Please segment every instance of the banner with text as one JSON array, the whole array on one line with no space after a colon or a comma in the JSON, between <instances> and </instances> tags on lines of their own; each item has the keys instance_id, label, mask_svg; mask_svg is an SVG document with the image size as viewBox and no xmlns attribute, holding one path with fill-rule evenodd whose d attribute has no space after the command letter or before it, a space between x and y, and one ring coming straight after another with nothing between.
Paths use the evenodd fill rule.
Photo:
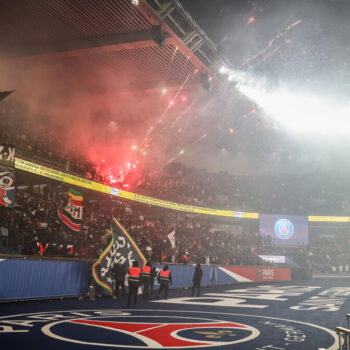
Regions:
<instances>
[{"instance_id":1,"label":"banner with text","mask_svg":"<svg viewBox=\"0 0 350 350\"><path fill-rule=\"evenodd\" d=\"M14 168L7 167L3 166L0 165L0 206L8 207L10 208L14 208L15 196L15 175Z\"/></svg>"},{"instance_id":2,"label":"banner with text","mask_svg":"<svg viewBox=\"0 0 350 350\"><path fill-rule=\"evenodd\" d=\"M93 276L97 283L107 291L112 294L113 292L115 282L112 271L114 266L120 262L120 263L124 265L127 271L132 265L133 261L138 261L140 269L146 261L146 260L136 243L116 218L113 217L111 225L111 232L112 238L108 245L101 255L97 262L93 266Z\"/></svg>"},{"instance_id":3,"label":"banner with text","mask_svg":"<svg viewBox=\"0 0 350 350\"><path fill-rule=\"evenodd\" d=\"M8 166L13 168L15 164L15 147L12 145L0 145L0 165Z\"/></svg>"}]
</instances>

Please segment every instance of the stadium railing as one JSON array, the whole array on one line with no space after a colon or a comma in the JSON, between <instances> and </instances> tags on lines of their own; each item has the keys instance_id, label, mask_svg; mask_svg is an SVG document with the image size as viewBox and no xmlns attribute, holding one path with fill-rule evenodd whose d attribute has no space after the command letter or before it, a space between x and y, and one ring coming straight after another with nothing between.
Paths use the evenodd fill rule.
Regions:
<instances>
[{"instance_id":1,"label":"stadium railing","mask_svg":"<svg viewBox=\"0 0 350 350\"><path fill-rule=\"evenodd\" d=\"M345 337L346 350L350 350L350 343L349 339L350 335L350 314L346 314L347 324L348 322L348 328L340 327L336 327L336 331L338 336L339 342L339 350L342 350L343 348L342 335L346 336Z\"/></svg>"}]
</instances>

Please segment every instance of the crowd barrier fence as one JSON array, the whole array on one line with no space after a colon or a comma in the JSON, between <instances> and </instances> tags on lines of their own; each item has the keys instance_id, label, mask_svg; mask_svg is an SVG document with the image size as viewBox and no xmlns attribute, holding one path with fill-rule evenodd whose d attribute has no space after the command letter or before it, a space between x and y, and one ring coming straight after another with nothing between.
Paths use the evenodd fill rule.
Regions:
<instances>
[{"instance_id":1,"label":"crowd barrier fence","mask_svg":"<svg viewBox=\"0 0 350 350\"><path fill-rule=\"evenodd\" d=\"M43 260L14 258L0 259L0 301L6 301L28 299L53 298L76 296L87 294L91 280L91 262L77 261ZM229 267L211 266L204 265L202 268L203 272L202 285L220 285L244 282L268 282L280 280L291 280L291 272L289 268L264 267L251 267L233 266ZM191 287L195 267L194 265L169 265L173 281L171 288ZM157 270L161 269L163 265L156 265ZM154 288L158 288L157 281Z\"/></svg>"}]
</instances>

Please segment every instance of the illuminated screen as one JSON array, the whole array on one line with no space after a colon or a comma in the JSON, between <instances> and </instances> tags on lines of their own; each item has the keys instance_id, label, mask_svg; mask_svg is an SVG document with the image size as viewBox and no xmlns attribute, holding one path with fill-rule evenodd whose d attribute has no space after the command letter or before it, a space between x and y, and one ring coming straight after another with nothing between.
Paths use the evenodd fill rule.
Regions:
<instances>
[{"instance_id":1,"label":"illuminated screen","mask_svg":"<svg viewBox=\"0 0 350 350\"><path fill-rule=\"evenodd\" d=\"M259 214L259 235L262 240L263 244L271 241L271 245L306 245L309 243L308 232L308 220L307 216L274 215L266 214Z\"/></svg>"},{"instance_id":2,"label":"illuminated screen","mask_svg":"<svg viewBox=\"0 0 350 350\"><path fill-rule=\"evenodd\" d=\"M285 256L281 256L263 255L258 255L261 259L268 262L273 263L285 264L286 261Z\"/></svg>"}]
</instances>

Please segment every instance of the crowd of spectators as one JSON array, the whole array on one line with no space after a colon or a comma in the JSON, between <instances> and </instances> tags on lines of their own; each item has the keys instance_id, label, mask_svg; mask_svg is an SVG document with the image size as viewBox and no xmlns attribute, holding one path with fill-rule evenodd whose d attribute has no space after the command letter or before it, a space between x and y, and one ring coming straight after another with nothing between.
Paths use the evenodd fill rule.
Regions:
<instances>
[{"instance_id":1,"label":"crowd of spectators","mask_svg":"<svg viewBox=\"0 0 350 350\"><path fill-rule=\"evenodd\" d=\"M156 261L169 261L179 263L245 264L253 265L262 263L258 256L259 245L256 230L245 230L237 234L232 234L228 231L216 229L213 223L202 217L177 216L176 221L172 212L167 220L159 220L155 214L149 220L140 208L129 206L127 211L125 204L111 199L87 199L84 204L84 218L81 231L73 233L61 223L57 215L57 209L62 207L66 201L67 188L51 185L35 186L16 188L16 202L14 210L0 207L0 236L6 244L0 245L3 252L30 255L87 258L96 259L108 241L111 215L118 217L127 230L134 238L146 255ZM214 174L202 169L189 168L179 163L172 163L162 169L144 174L135 192L166 200L187 204L231 210L303 215L312 213L320 215L336 215L349 214L350 206L341 191L329 194L326 187L320 187L319 178L311 174L309 178L302 179L284 175L256 176L235 176L225 173ZM17 156L24 157L37 162L50 162L60 169L83 176L87 174L89 178L99 182L104 182L102 176L96 172L96 166L75 155L68 148L56 146L55 135L45 127L45 116L42 124L38 123L37 129L29 131L27 118L20 118L22 112L19 105L14 109L8 106L0 110L0 139L3 144L15 144ZM281 252L291 256L306 268L321 272L332 271L345 272L349 271L349 247L348 240L343 233L338 235L323 235L312 238L309 246ZM176 247L172 247L167 235L175 229L176 235ZM317 188L324 188L315 195Z\"/></svg>"},{"instance_id":2,"label":"crowd of spectators","mask_svg":"<svg viewBox=\"0 0 350 350\"><path fill-rule=\"evenodd\" d=\"M297 175L277 174L254 176L235 176L224 172L218 173L211 173L204 169L189 168L180 163L173 163L159 171L144 176L144 182L136 189L137 193L186 204L202 206L219 209L265 213L299 215L349 215L350 207L341 185L335 192L333 186L331 190L327 185L323 184L318 173L311 173L307 175ZM337 179L334 183L340 183Z\"/></svg>"},{"instance_id":3,"label":"crowd of spectators","mask_svg":"<svg viewBox=\"0 0 350 350\"><path fill-rule=\"evenodd\" d=\"M313 271L322 273L323 272L327 272L350 273L350 244L348 236L349 234L346 229L346 232L342 231L336 232L332 234L328 233L315 236L311 236L310 247L306 251L306 259L309 268Z\"/></svg>"},{"instance_id":4,"label":"crowd of spectators","mask_svg":"<svg viewBox=\"0 0 350 350\"><path fill-rule=\"evenodd\" d=\"M233 236L227 232L215 230L204 220L199 217L194 219L183 216L180 220L173 215L167 219L172 223L167 225L163 221L153 218L147 219L142 212L142 208L133 208L113 199L84 199L84 214L80 232L73 232L62 223L57 214L58 208L63 208L67 194L67 189L60 186L45 185L41 186L25 186L16 190L16 202L14 210L8 208L0 207L0 218L1 238L10 241L7 247L2 247L3 252L30 255L52 256L86 258L97 258L109 240L110 234L110 224L112 215L116 216L140 247L145 255L155 261L164 261L182 263L196 262L220 264L257 264L256 251L251 250L252 243L249 235ZM175 230L176 244L173 248L167 235Z\"/></svg>"},{"instance_id":5,"label":"crowd of spectators","mask_svg":"<svg viewBox=\"0 0 350 350\"><path fill-rule=\"evenodd\" d=\"M73 232L62 223L57 214L57 209L65 205L67 194L67 187L52 185L28 186L18 188L16 192L16 203L14 209L0 207L0 235L1 241L0 252L10 254L35 255L41 257L54 257L82 259L97 259L110 240L110 226L112 214L117 217L142 250L145 256L155 262L168 262L185 264L196 263L226 265L264 265L269 264L259 258L259 254L283 255L296 262L300 267L310 271L324 273L331 272L350 273L350 244L347 238L348 233L341 230L335 234L324 234L310 233L310 244L306 246L285 248L260 244L257 232L242 225L240 232L231 232L228 225L217 225L214 221L199 215L193 216L178 214L168 211L166 217L146 216L143 205L134 205L111 198L85 198L83 220L80 232ZM168 235L175 230L175 247L173 247Z\"/></svg>"},{"instance_id":6,"label":"crowd of spectators","mask_svg":"<svg viewBox=\"0 0 350 350\"><path fill-rule=\"evenodd\" d=\"M64 229L57 214L57 210L63 206L67 192L53 191L47 186L29 186L29 187L16 190L16 200L14 209L6 208L0 208L1 213L0 218L2 233L2 238L8 238L9 243L5 250L16 254L49 256L72 257L76 256L83 257L89 254L95 257L98 248L97 243L100 239L100 236L104 234L103 229L97 221L96 215L93 209L93 203L87 206L85 215L89 223L88 227L84 226L81 231L77 233L73 232L68 229Z\"/></svg>"},{"instance_id":7,"label":"crowd of spectators","mask_svg":"<svg viewBox=\"0 0 350 350\"><path fill-rule=\"evenodd\" d=\"M299 267L314 273L350 273L350 245L348 237L349 233L347 229L339 228L337 230L333 230L332 233L326 233L319 229L316 231L313 230L309 235L310 240L308 245L296 247L260 246L259 252L263 254L270 254L286 256L295 262L294 266Z\"/></svg>"}]
</instances>

